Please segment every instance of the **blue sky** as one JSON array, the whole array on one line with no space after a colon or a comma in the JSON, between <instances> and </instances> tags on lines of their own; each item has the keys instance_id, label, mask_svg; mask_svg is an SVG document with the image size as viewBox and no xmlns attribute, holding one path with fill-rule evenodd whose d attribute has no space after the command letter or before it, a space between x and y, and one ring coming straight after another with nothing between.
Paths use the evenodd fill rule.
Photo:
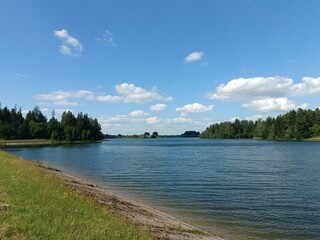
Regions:
<instances>
[{"instance_id":1,"label":"blue sky","mask_svg":"<svg viewBox=\"0 0 320 240\"><path fill-rule=\"evenodd\" d=\"M33 1L0 0L0 99L2 106L12 107L16 105L24 110L32 109L37 104L49 118L53 109L58 117L63 110L70 109L75 113L82 112L98 119L105 133L116 134L141 134L147 131L157 131L161 134L179 134L187 130L203 130L211 123L241 119L254 119L267 116L275 116L299 107L314 109L320 106L320 1L286 0L277 1L273 0L201 0L149 1L145 0L129 1L116 0L104 1L45 1L41 0Z\"/></svg>"}]
</instances>

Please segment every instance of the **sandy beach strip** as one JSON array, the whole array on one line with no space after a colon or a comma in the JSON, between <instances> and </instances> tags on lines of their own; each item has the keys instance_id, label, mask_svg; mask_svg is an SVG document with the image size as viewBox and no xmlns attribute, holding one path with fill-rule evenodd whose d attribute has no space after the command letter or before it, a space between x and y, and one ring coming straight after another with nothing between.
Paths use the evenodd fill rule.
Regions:
<instances>
[{"instance_id":1,"label":"sandy beach strip","mask_svg":"<svg viewBox=\"0 0 320 240\"><path fill-rule=\"evenodd\" d=\"M60 179L63 183L77 191L78 191L87 196L94 199L103 207L113 213L124 217L136 225L140 226L149 233L156 239L163 239L182 240L186 239L205 240L224 240L220 237L214 236L189 224L183 222L176 218L145 205L132 200L110 191L107 189L96 185L57 169L40 164L41 169L47 173Z\"/></svg>"}]
</instances>

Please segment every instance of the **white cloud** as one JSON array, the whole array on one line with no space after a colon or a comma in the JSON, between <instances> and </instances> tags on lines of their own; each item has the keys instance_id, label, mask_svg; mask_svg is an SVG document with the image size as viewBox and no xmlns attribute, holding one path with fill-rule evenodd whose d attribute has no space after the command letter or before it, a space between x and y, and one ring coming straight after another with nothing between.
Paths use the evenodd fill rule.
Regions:
<instances>
[{"instance_id":1,"label":"white cloud","mask_svg":"<svg viewBox=\"0 0 320 240\"><path fill-rule=\"evenodd\" d=\"M150 107L150 110L155 111L165 111L167 109L167 105L165 104L159 104L161 103L154 105Z\"/></svg>"},{"instance_id":2,"label":"white cloud","mask_svg":"<svg viewBox=\"0 0 320 240\"><path fill-rule=\"evenodd\" d=\"M129 116L136 118L147 116L148 116L148 113L145 112L141 110L135 110L137 111L133 111L129 113Z\"/></svg>"},{"instance_id":3,"label":"white cloud","mask_svg":"<svg viewBox=\"0 0 320 240\"><path fill-rule=\"evenodd\" d=\"M124 115L106 116L102 116L98 118L99 123L103 126L123 126L132 127L131 124L139 122L143 122L146 120L142 117L134 117L130 115L130 112L128 115Z\"/></svg>"},{"instance_id":4,"label":"white cloud","mask_svg":"<svg viewBox=\"0 0 320 240\"><path fill-rule=\"evenodd\" d=\"M216 88L215 92L207 93L206 97L210 99L227 100L232 100L247 99L261 97L281 97L287 95L291 88L293 84L293 80L289 78L277 76L275 77L268 77L240 78L229 81L227 84L221 84Z\"/></svg>"},{"instance_id":5,"label":"white cloud","mask_svg":"<svg viewBox=\"0 0 320 240\"><path fill-rule=\"evenodd\" d=\"M69 55L72 56L73 55L71 49L68 47L64 45L60 45L59 48L60 53L65 55Z\"/></svg>"},{"instance_id":6,"label":"white cloud","mask_svg":"<svg viewBox=\"0 0 320 240\"><path fill-rule=\"evenodd\" d=\"M166 118L162 119L154 116L150 117L133 118L129 113L125 115L106 116L102 116L98 118L98 120L102 127L104 132L111 134L116 134L120 133L125 135L128 134L140 134L146 131L152 132L157 131L161 134L180 134L188 130L202 131L213 121L207 118L200 119L196 121L192 119L183 117L171 118Z\"/></svg>"},{"instance_id":7,"label":"white cloud","mask_svg":"<svg viewBox=\"0 0 320 240\"><path fill-rule=\"evenodd\" d=\"M151 124L156 124L160 122L161 120L157 117L151 117L146 119L146 123Z\"/></svg>"},{"instance_id":8,"label":"white cloud","mask_svg":"<svg viewBox=\"0 0 320 240\"><path fill-rule=\"evenodd\" d=\"M80 90L76 91L69 91L71 92L65 91L57 91L47 94L40 94L35 96L34 98L38 100L53 101L65 101L70 98L84 98L89 100L94 98L94 96L92 92L91 91L83 90Z\"/></svg>"},{"instance_id":9,"label":"white cloud","mask_svg":"<svg viewBox=\"0 0 320 240\"><path fill-rule=\"evenodd\" d=\"M62 101L57 101L53 102L53 105L62 106L78 106L78 103L76 102L71 102L64 100L60 100Z\"/></svg>"},{"instance_id":10,"label":"white cloud","mask_svg":"<svg viewBox=\"0 0 320 240\"><path fill-rule=\"evenodd\" d=\"M33 97L36 99L43 101L53 101L53 105L57 105L74 106L79 103L74 102L68 100L70 99L78 99L83 98L87 100L93 100L101 102L116 103L114 102L133 103L144 103L153 101L158 100L167 101L171 101L172 97L163 96L157 92L155 88L149 91L140 87L135 86L134 84L123 83L115 86L116 92L120 95L102 95L94 93L90 91L85 90L71 91L56 91L51 93L45 94L39 94Z\"/></svg>"},{"instance_id":11,"label":"white cloud","mask_svg":"<svg viewBox=\"0 0 320 240\"><path fill-rule=\"evenodd\" d=\"M93 93L90 91L83 90L80 90L76 91L57 91L47 94L39 94L33 97L35 98L35 99L43 101L49 101L52 103L46 102L39 102L38 105L45 106L53 106L51 105L58 106L67 106L65 107L72 106L77 106L80 104L78 103L73 101L69 101L69 99L77 99L84 98L88 100L92 100L94 97Z\"/></svg>"},{"instance_id":12,"label":"white cloud","mask_svg":"<svg viewBox=\"0 0 320 240\"><path fill-rule=\"evenodd\" d=\"M119 44L115 43L113 35L111 32L106 30L102 35L101 37L97 37L96 40L100 41L106 44L114 46L119 46L117 45Z\"/></svg>"},{"instance_id":13,"label":"white cloud","mask_svg":"<svg viewBox=\"0 0 320 240\"><path fill-rule=\"evenodd\" d=\"M112 103L119 102L123 99L119 96L105 95L101 96L97 96L94 98L98 101L103 102L107 102Z\"/></svg>"},{"instance_id":14,"label":"white cloud","mask_svg":"<svg viewBox=\"0 0 320 240\"><path fill-rule=\"evenodd\" d=\"M58 30L54 31L54 35L60 39L62 43L59 47L59 50L61 54L64 54L72 56L81 54L82 50L83 52L83 47L79 41L79 40L69 34L67 30L63 29L62 30Z\"/></svg>"},{"instance_id":15,"label":"white cloud","mask_svg":"<svg viewBox=\"0 0 320 240\"><path fill-rule=\"evenodd\" d=\"M115 116L107 116L99 117L98 120L102 125L106 125L106 124L108 125L114 123L114 124L121 123L126 123L130 122L130 118L129 120L128 116L124 115L117 115Z\"/></svg>"},{"instance_id":16,"label":"white cloud","mask_svg":"<svg viewBox=\"0 0 320 240\"><path fill-rule=\"evenodd\" d=\"M195 61L201 60L204 55L204 52L200 51L196 51L189 54L189 55L185 57L184 62L187 63Z\"/></svg>"},{"instance_id":17,"label":"white cloud","mask_svg":"<svg viewBox=\"0 0 320 240\"><path fill-rule=\"evenodd\" d=\"M210 92L205 96L210 99L227 100L257 99L262 98L277 98L291 96L301 96L320 95L320 78L306 77L303 78L301 83L294 84L293 80L290 78L278 76L273 77L265 77L243 78L234 79L230 81L226 84L220 84L214 92Z\"/></svg>"},{"instance_id":18,"label":"white cloud","mask_svg":"<svg viewBox=\"0 0 320 240\"><path fill-rule=\"evenodd\" d=\"M249 103L242 104L241 107L253 109L260 112L282 111L288 111L293 109L302 108L307 108L308 104L305 103L299 106L295 104L295 102L286 98L261 98L263 99L259 99L253 100Z\"/></svg>"},{"instance_id":19,"label":"white cloud","mask_svg":"<svg viewBox=\"0 0 320 240\"><path fill-rule=\"evenodd\" d=\"M121 124L121 126L125 126L128 127L133 123L141 122L145 122L146 121L145 117L149 115L149 114L141 110L135 110L137 111L133 111L127 114L111 116L102 116L98 118L98 120L101 124L103 126L110 126L112 127L117 125L119 127L120 125L118 124ZM152 121L152 120L153 119L149 120Z\"/></svg>"},{"instance_id":20,"label":"white cloud","mask_svg":"<svg viewBox=\"0 0 320 240\"><path fill-rule=\"evenodd\" d=\"M256 114L258 115L250 116L246 117L245 120L251 121L255 121L259 119L264 119L268 117L266 115Z\"/></svg>"},{"instance_id":21,"label":"white cloud","mask_svg":"<svg viewBox=\"0 0 320 240\"><path fill-rule=\"evenodd\" d=\"M206 106L199 103L194 103L192 104L188 104L182 107L177 107L176 110L177 112L181 112L184 116L188 114L189 113L198 113L209 112L213 110L214 105L210 105Z\"/></svg>"},{"instance_id":22,"label":"white cloud","mask_svg":"<svg viewBox=\"0 0 320 240\"><path fill-rule=\"evenodd\" d=\"M316 95L320 94L320 77L316 78L310 77L305 77L302 79L303 81L304 82L293 85L291 90L291 94L295 96L301 96Z\"/></svg>"},{"instance_id":23,"label":"white cloud","mask_svg":"<svg viewBox=\"0 0 320 240\"><path fill-rule=\"evenodd\" d=\"M294 101L287 98L290 97L305 96L320 95L320 77L316 78L310 77L304 77L301 82L295 84L292 79L287 77L276 76L274 77L265 77L243 78L234 79L225 84L220 84L215 91L207 94L206 97L210 99L227 100L248 100L249 102L241 105L242 107L247 108L254 109L261 112L282 111L286 111L300 107L305 108L308 104L296 105Z\"/></svg>"},{"instance_id":24,"label":"white cloud","mask_svg":"<svg viewBox=\"0 0 320 240\"><path fill-rule=\"evenodd\" d=\"M98 96L95 98L99 101L105 101L109 102L111 101L116 102L133 103L131 102L140 103L144 103L153 101L157 100L170 101L172 100L172 97L165 97L159 94L155 88L149 91L140 87L135 86L134 84L122 83L123 84L116 85L115 88L116 92L121 95L119 96L113 96L109 95L103 96Z\"/></svg>"},{"instance_id":25,"label":"white cloud","mask_svg":"<svg viewBox=\"0 0 320 240\"><path fill-rule=\"evenodd\" d=\"M46 108L40 108L40 111L42 112L46 112L50 109Z\"/></svg>"},{"instance_id":26,"label":"white cloud","mask_svg":"<svg viewBox=\"0 0 320 240\"><path fill-rule=\"evenodd\" d=\"M191 124L194 122L191 119L182 117L177 117L179 118L169 118L165 120L165 123L171 125L176 125L187 124Z\"/></svg>"}]
</instances>

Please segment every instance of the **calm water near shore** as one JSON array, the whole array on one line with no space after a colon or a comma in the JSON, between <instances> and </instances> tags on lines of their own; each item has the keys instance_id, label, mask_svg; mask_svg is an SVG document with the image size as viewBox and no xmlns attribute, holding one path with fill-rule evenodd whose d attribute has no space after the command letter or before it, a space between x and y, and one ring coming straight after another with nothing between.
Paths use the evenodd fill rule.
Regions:
<instances>
[{"instance_id":1,"label":"calm water near shore","mask_svg":"<svg viewBox=\"0 0 320 240\"><path fill-rule=\"evenodd\" d=\"M12 148L6 149L15 154L53 166L109 187L116 192L122 193L135 199L151 205L192 224L197 225L211 232L220 234L227 239L320 239L320 142L291 142L240 140L174 139L159 139L117 139L99 144L30 148Z\"/></svg>"}]
</instances>

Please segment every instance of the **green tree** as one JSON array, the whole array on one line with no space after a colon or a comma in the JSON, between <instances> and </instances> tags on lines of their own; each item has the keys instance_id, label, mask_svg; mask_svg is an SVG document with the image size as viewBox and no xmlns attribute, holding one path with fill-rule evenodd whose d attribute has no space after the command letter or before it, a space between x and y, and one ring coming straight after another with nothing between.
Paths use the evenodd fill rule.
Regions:
<instances>
[{"instance_id":1,"label":"green tree","mask_svg":"<svg viewBox=\"0 0 320 240\"><path fill-rule=\"evenodd\" d=\"M299 140L310 136L309 130L310 126L308 124L306 117L306 111L301 109L298 109L296 115L296 119L294 127L294 135L295 139Z\"/></svg>"},{"instance_id":2,"label":"green tree","mask_svg":"<svg viewBox=\"0 0 320 240\"><path fill-rule=\"evenodd\" d=\"M46 117L43 114L38 106L35 106L33 110L28 112L28 114L26 116L26 120L29 124L32 120L33 121L37 123L46 123L47 121Z\"/></svg>"},{"instance_id":3,"label":"green tree","mask_svg":"<svg viewBox=\"0 0 320 240\"><path fill-rule=\"evenodd\" d=\"M146 138L151 135L150 134L149 132L145 132L143 135L143 138Z\"/></svg>"},{"instance_id":4,"label":"green tree","mask_svg":"<svg viewBox=\"0 0 320 240\"><path fill-rule=\"evenodd\" d=\"M41 122L39 122L31 121L29 124L29 130L32 138L35 139L46 139L48 138L47 125L45 123Z\"/></svg>"},{"instance_id":5,"label":"green tree","mask_svg":"<svg viewBox=\"0 0 320 240\"><path fill-rule=\"evenodd\" d=\"M12 126L11 127L10 123L6 122L2 122L0 125L0 138L7 139L12 139L12 137L14 134L14 130Z\"/></svg>"},{"instance_id":6,"label":"green tree","mask_svg":"<svg viewBox=\"0 0 320 240\"><path fill-rule=\"evenodd\" d=\"M310 126L310 130L309 128L311 134L312 134L313 137L319 137L320 135L320 125L316 123L317 124L314 124L311 128Z\"/></svg>"},{"instance_id":7,"label":"green tree","mask_svg":"<svg viewBox=\"0 0 320 240\"><path fill-rule=\"evenodd\" d=\"M152 133L151 138L156 138L160 135L157 134L159 133L155 131L155 132Z\"/></svg>"},{"instance_id":8,"label":"green tree","mask_svg":"<svg viewBox=\"0 0 320 240\"><path fill-rule=\"evenodd\" d=\"M0 138L7 139L15 139L42 138L49 139L56 141L65 140L69 141L80 140L94 140L103 139L104 135L101 131L101 127L97 119L89 118L87 114L79 113L76 119L70 111L62 113L61 122L59 122L55 117L54 111L48 123L47 118L42 113L39 107L35 106L33 110L28 112L25 119L23 116L21 109L17 110L16 105L11 111L6 107L2 108L0 103Z\"/></svg>"},{"instance_id":9,"label":"green tree","mask_svg":"<svg viewBox=\"0 0 320 240\"><path fill-rule=\"evenodd\" d=\"M48 137L49 136L51 141L58 141L62 140L63 136L63 131L61 125L57 119L55 118L55 114L53 110L52 116L48 123L47 129L48 133Z\"/></svg>"},{"instance_id":10,"label":"green tree","mask_svg":"<svg viewBox=\"0 0 320 240\"><path fill-rule=\"evenodd\" d=\"M90 132L89 137L90 135L90 139L94 140L98 140L103 139L103 134L101 132L101 128L100 124L99 124L97 119L90 119L90 130L89 130Z\"/></svg>"},{"instance_id":11,"label":"green tree","mask_svg":"<svg viewBox=\"0 0 320 240\"><path fill-rule=\"evenodd\" d=\"M295 128L296 115L296 111L294 110L291 111L287 113L283 116L283 121L285 125L285 139L289 140L294 138Z\"/></svg>"}]
</instances>

